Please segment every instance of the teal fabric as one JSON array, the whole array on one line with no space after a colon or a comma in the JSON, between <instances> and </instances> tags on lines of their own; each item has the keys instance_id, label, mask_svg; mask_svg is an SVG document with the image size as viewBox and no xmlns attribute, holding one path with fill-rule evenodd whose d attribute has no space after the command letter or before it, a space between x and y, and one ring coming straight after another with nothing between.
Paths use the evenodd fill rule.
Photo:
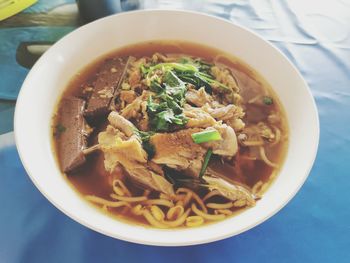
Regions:
<instances>
[{"instance_id":1,"label":"teal fabric","mask_svg":"<svg viewBox=\"0 0 350 263\"><path fill-rule=\"evenodd\" d=\"M14 58L16 58L16 47L22 42L34 41L39 42L54 42L74 29L71 27L63 28L41 27L38 28L30 27L28 28L4 29L0 29L0 37L1 41L0 48L0 79L2 80L0 84L0 99L12 100L16 100L21 86L29 70L26 68L19 65Z\"/></svg>"},{"instance_id":2,"label":"teal fabric","mask_svg":"<svg viewBox=\"0 0 350 263\"><path fill-rule=\"evenodd\" d=\"M350 262L350 211L349 207L350 193L349 163L350 159L350 6L349 0L301 1L303 0L273 1L264 0L256 1L238 0L231 3L223 0L203 1L167 1L144 1L144 8L157 8L161 7L190 9L217 15L250 28L271 42L290 58L300 71L308 83L315 98L319 112L321 131L320 145L315 164L305 184L291 202L277 214L262 224L240 235L210 244L187 247L167 248L138 245L116 240L102 235L90 230L68 218L55 208L44 198L30 181L20 161L11 135L0 136L0 198L2 205L0 212L0 262L12 263L19 262L75 262L79 263L100 262L169 262L224 262L336 262L345 263ZM27 72L13 63L13 51L9 41L7 45L10 50L4 56L4 48L0 52L0 91L4 94L11 89L4 86L19 85ZM3 117L12 118L12 110L0 108L0 126L3 130ZM34 34L32 28L20 28L18 32L27 36ZM51 35L47 32L42 36L59 37L54 28ZM19 86L12 88L12 95L8 97L14 98ZM12 34L13 39L20 39L20 35ZM4 42L0 36L0 49ZM6 56L7 62L2 62ZM47 3L52 1L41 1Z\"/></svg>"},{"instance_id":3,"label":"teal fabric","mask_svg":"<svg viewBox=\"0 0 350 263\"><path fill-rule=\"evenodd\" d=\"M13 118L14 114L15 104L14 102L4 100L0 100L0 135L9 132L13 130Z\"/></svg>"},{"instance_id":4,"label":"teal fabric","mask_svg":"<svg viewBox=\"0 0 350 263\"><path fill-rule=\"evenodd\" d=\"M55 42L78 26L78 15L74 0L41 0L34 5L17 15L0 22L0 135L13 130L13 115L15 106L15 102L21 86L29 70L18 62L16 58L18 48L21 44L28 43L41 43L43 44Z\"/></svg>"},{"instance_id":5,"label":"teal fabric","mask_svg":"<svg viewBox=\"0 0 350 263\"><path fill-rule=\"evenodd\" d=\"M56 1L40 1L39 2L23 12L0 23L0 99L15 100L17 96L24 79L28 72L28 69L18 64L16 60L16 52L19 45L24 42L55 42L63 36L73 30L77 25L54 26L60 23L65 24L65 21L76 21L73 19L67 19L67 17L71 17L75 14L70 14L65 11L56 10L56 13L51 13L59 6L67 6L70 4L74 4L74 0ZM42 22L38 22L41 13L46 14Z\"/></svg>"}]
</instances>

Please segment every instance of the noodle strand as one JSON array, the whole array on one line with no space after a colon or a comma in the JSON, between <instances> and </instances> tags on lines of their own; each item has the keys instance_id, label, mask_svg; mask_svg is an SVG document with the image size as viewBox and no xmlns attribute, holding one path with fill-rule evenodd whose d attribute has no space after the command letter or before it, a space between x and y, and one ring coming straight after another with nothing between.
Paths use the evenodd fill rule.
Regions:
<instances>
[{"instance_id":1,"label":"noodle strand","mask_svg":"<svg viewBox=\"0 0 350 263\"><path fill-rule=\"evenodd\" d=\"M124 206L130 206L130 204L124 201L112 201L108 200L92 195L88 195L84 197L87 199L87 200L92 202L98 204L109 207L115 207L113 208Z\"/></svg>"},{"instance_id":2,"label":"noodle strand","mask_svg":"<svg viewBox=\"0 0 350 263\"><path fill-rule=\"evenodd\" d=\"M113 185L113 189L114 191L114 186L115 188L116 184L119 184L120 188L123 190L124 194L130 197L131 196L132 196L130 192L123 182L121 180L117 179L115 180L114 180L112 184Z\"/></svg>"},{"instance_id":3,"label":"noodle strand","mask_svg":"<svg viewBox=\"0 0 350 263\"><path fill-rule=\"evenodd\" d=\"M209 208L216 209L227 209L233 207L233 203L231 202L227 202L229 203L222 203L224 204L216 203L208 203L205 205Z\"/></svg>"},{"instance_id":4,"label":"noodle strand","mask_svg":"<svg viewBox=\"0 0 350 263\"><path fill-rule=\"evenodd\" d=\"M213 221L221 220L225 218L226 216L223 214L216 215L212 215L207 213L205 213L197 208L195 204L193 203L191 207L193 212L197 215L203 217L205 219Z\"/></svg>"},{"instance_id":5,"label":"noodle strand","mask_svg":"<svg viewBox=\"0 0 350 263\"><path fill-rule=\"evenodd\" d=\"M179 218L184 212L184 207L179 205L175 205L177 206L172 207L168 210L167 215L166 214L167 219L171 220Z\"/></svg>"},{"instance_id":6,"label":"noodle strand","mask_svg":"<svg viewBox=\"0 0 350 263\"><path fill-rule=\"evenodd\" d=\"M142 200L144 204L151 205L159 205L169 207L173 207L174 205L171 201L163 199L150 199L146 200Z\"/></svg>"},{"instance_id":7,"label":"noodle strand","mask_svg":"<svg viewBox=\"0 0 350 263\"><path fill-rule=\"evenodd\" d=\"M208 212L206 207L202 200L196 193L189 189L185 188L179 188L176 192L176 193L180 193L182 192L187 193L191 193L193 198L200 206L205 213L207 213Z\"/></svg>"},{"instance_id":8,"label":"noodle strand","mask_svg":"<svg viewBox=\"0 0 350 263\"><path fill-rule=\"evenodd\" d=\"M141 202L147 200L147 197L146 196L142 196L132 197L119 196L115 194L111 194L110 196L114 199L122 201L131 202Z\"/></svg>"},{"instance_id":9,"label":"noodle strand","mask_svg":"<svg viewBox=\"0 0 350 263\"><path fill-rule=\"evenodd\" d=\"M190 216L186 218L186 226L191 227L195 227L203 224L204 222L204 218L200 216Z\"/></svg>"},{"instance_id":10,"label":"noodle strand","mask_svg":"<svg viewBox=\"0 0 350 263\"><path fill-rule=\"evenodd\" d=\"M260 146L259 149L260 155L263 161L268 165L272 167L277 168L278 166L277 164L272 162L267 158L264 147Z\"/></svg>"},{"instance_id":11,"label":"noodle strand","mask_svg":"<svg viewBox=\"0 0 350 263\"><path fill-rule=\"evenodd\" d=\"M271 143L268 145L273 146L279 143L281 139L281 133L280 129L275 126L272 126L273 129L275 133L275 140Z\"/></svg>"},{"instance_id":12,"label":"noodle strand","mask_svg":"<svg viewBox=\"0 0 350 263\"><path fill-rule=\"evenodd\" d=\"M227 209L218 209L214 211L220 214L223 214L229 216L233 214L233 212L231 210Z\"/></svg>"},{"instance_id":13,"label":"noodle strand","mask_svg":"<svg viewBox=\"0 0 350 263\"><path fill-rule=\"evenodd\" d=\"M163 221L162 223L166 224L168 226L172 227L176 227L182 225L186 220L186 219L188 216L191 210L189 207L184 214L183 214L177 219L173 221Z\"/></svg>"},{"instance_id":14,"label":"noodle strand","mask_svg":"<svg viewBox=\"0 0 350 263\"><path fill-rule=\"evenodd\" d=\"M149 223L154 226L160 228L167 228L167 225L163 224L155 219L150 212L146 209L145 209L142 214Z\"/></svg>"}]
</instances>

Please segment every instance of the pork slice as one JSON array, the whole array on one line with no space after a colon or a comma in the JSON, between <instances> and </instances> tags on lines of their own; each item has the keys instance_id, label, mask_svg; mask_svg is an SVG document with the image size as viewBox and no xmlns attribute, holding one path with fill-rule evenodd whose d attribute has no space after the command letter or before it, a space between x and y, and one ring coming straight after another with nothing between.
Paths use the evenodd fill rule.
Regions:
<instances>
[{"instance_id":1,"label":"pork slice","mask_svg":"<svg viewBox=\"0 0 350 263\"><path fill-rule=\"evenodd\" d=\"M59 123L65 130L60 134L59 141L59 153L60 165L63 172L70 172L77 168L85 163L85 157L83 151L86 147L87 143L86 138L86 123L83 114L84 109L85 105L85 101L81 99L73 97L62 99L59 111Z\"/></svg>"},{"instance_id":2,"label":"pork slice","mask_svg":"<svg viewBox=\"0 0 350 263\"><path fill-rule=\"evenodd\" d=\"M121 81L125 73L125 70L127 66L127 61L120 58L112 58L114 59L109 59L104 62L97 74L96 80L94 82L94 88L92 93L87 103L87 107L85 111L85 115L89 117L93 117L101 115L108 113L111 102L116 90L120 84Z\"/></svg>"},{"instance_id":3,"label":"pork slice","mask_svg":"<svg viewBox=\"0 0 350 263\"><path fill-rule=\"evenodd\" d=\"M234 204L235 207L254 206L256 202L255 201L256 197L249 188L245 186L235 182L230 181L226 179L212 175L204 175L202 180L206 181L208 189L211 191L218 191L220 195L232 201L235 201ZM208 169L208 170L210 174L210 169Z\"/></svg>"},{"instance_id":4,"label":"pork slice","mask_svg":"<svg viewBox=\"0 0 350 263\"><path fill-rule=\"evenodd\" d=\"M187 117L188 121L186 125L187 128L203 128L210 127L216 124L216 120L208 113L201 108L195 107L191 107L190 105L186 104L183 112L186 117Z\"/></svg>"},{"instance_id":5,"label":"pork slice","mask_svg":"<svg viewBox=\"0 0 350 263\"><path fill-rule=\"evenodd\" d=\"M191 129L186 129L171 133L158 133L152 136L150 139L151 144L155 147L155 154L152 161L158 164L162 164L174 169L182 171L186 174L190 176L198 176L204 159L204 156L207 150L201 146L194 143L191 134L202 130L198 128L193 128Z\"/></svg>"},{"instance_id":6,"label":"pork slice","mask_svg":"<svg viewBox=\"0 0 350 263\"><path fill-rule=\"evenodd\" d=\"M143 149L140 141L137 135L133 134L130 138L123 140L115 129L107 129L107 130L99 133L98 140L102 151L103 151L105 160L104 161L105 169L109 172L113 172L117 166L121 165L127 173L131 180L144 187L171 195L174 194L172 185L164 178L162 168L148 161L147 158L147 154Z\"/></svg>"},{"instance_id":7,"label":"pork slice","mask_svg":"<svg viewBox=\"0 0 350 263\"><path fill-rule=\"evenodd\" d=\"M207 104L205 104L202 108L205 112L209 113L212 117L218 120L226 120L230 119L235 116L236 110L237 112L237 108L235 105L231 104L229 104L225 106L221 105L220 107L214 108Z\"/></svg>"},{"instance_id":8,"label":"pork slice","mask_svg":"<svg viewBox=\"0 0 350 263\"><path fill-rule=\"evenodd\" d=\"M214 100L213 99L209 94L207 94L204 87L201 87L201 88L197 90L193 89L188 90L186 94L186 101L198 107L201 107L207 103L211 104L210 103Z\"/></svg>"}]
</instances>

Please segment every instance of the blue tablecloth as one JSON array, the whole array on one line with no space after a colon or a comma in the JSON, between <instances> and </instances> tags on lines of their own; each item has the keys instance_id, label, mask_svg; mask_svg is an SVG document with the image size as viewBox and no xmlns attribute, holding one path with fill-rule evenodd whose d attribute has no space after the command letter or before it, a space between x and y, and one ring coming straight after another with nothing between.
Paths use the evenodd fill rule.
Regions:
<instances>
[{"instance_id":1,"label":"blue tablecloth","mask_svg":"<svg viewBox=\"0 0 350 263\"><path fill-rule=\"evenodd\" d=\"M293 200L280 212L264 223L247 232L228 239L210 244L178 248L166 248L137 245L113 239L94 232L80 225L64 215L51 205L39 192L30 181L20 162L13 140L13 133L0 135L0 198L2 205L0 209L0 262L12 263L17 262L167 262L341 262L350 262L350 175L349 171L350 153L350 0L327 1L311 0L270 1L266 0L254 1L238 0L231 3L223 0L199 1L154 1L144 1L144 8L177 8L192 9L220 16L250 28L275 45L291 59L301 72L310 86L318 107L321 126L321 137L318 155L310 175L305 184ZM18 90L27 70L16 64L13 50L6 51L3 46L11 40L3 38L7 29L2 28L0 23L0 93L3 99L13 98ZM10 131L14 102L0 100L0 132ZM23 28L18 28L18 34L11 32L13 39L35 40L35 34L28 33L42 28ZM43 5L74 3L73 1L47 1L40 2L32 11L47 11ZM60 28L63 33L71 30L74 26ZM51 38L46 40L56 40L59 34Z\"/></svg>"}]
</instances>

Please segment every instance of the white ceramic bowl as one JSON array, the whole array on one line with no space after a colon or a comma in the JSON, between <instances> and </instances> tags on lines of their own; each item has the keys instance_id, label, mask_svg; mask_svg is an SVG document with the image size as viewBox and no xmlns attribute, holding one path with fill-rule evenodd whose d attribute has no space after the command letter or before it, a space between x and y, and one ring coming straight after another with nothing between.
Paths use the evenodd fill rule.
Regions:
<instances>
[{"instance_id":1,"label":"white ceramic bowl","mask_svg":"<svg viewBox=\"0 0 350 263\"><path fill-rule=\"evenodd\" d=\"M269 43L250 31L225 20L202 14L191 12L177 11L154 10L124 13L99 20L82 27L64 37L53 46L39 59L26 78L18 98L15 114L15 138L21 160L32 181L45 197L64 213L78 222L96 231L112 237L137 243L167 246L175 246L205 243L233 236L249 229L261 223L279 211L297 192L307 177L314 161L317 150L319 137L319 126L317 110L312 96L305 81L297 70L285 56ZM105 215L86 203L65 181L55 162L50 143L50 125L55 103L70 79L76 72L95 59L119 47L134 43L157 39L177 39L200 43L220 49L241 59L259 72L273 87L285 108L290 128L290 144L285 163L276 181L256 206L232 218L213 224L198 228L175 230L164 230L148 228L123 223Z\"/></svg>"}]
</instances>

